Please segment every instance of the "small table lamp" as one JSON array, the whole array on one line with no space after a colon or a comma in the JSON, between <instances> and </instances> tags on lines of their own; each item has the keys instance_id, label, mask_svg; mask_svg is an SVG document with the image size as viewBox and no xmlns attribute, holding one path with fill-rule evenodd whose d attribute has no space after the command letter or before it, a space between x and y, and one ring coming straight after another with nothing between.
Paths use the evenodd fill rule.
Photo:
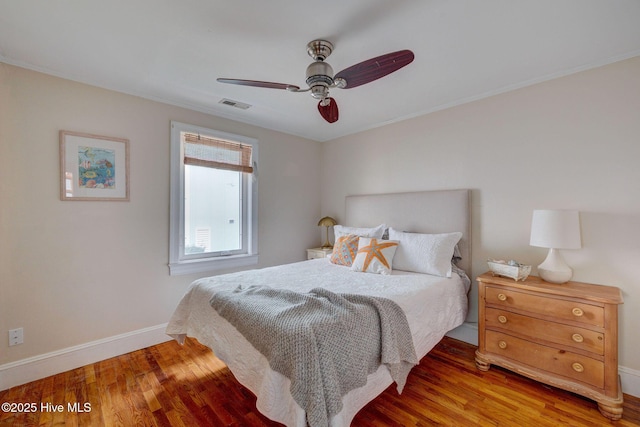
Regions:
<instances>
[{"instance_id":1,"label":"small table lamp","mask_svg":"<svg viewBox=\"0 0 640 427\"><path fill-rule=\"evenodd\" d=\"M581 249L581 240L579 218L579 212L571 210L534 210L533 215L531 229L530 246L549 248L549 252L543 263L538 266L539 276L545 281L558 284L564 283L570 280L572 276L572 270L566 263L558 249Z\"/></svg>"},{"instance_id":2,"label":"small table lamp","mask_svg":"<svg viewBox=\"0 0 640 427\"><path fill-rule=\"evenodd\" d=\"M322 248L333 248L333 246L329 241L329 227L331 227L337 224L336 220L330 217L326 216L326 217L321 218L318 223L318 226L322 226L326 227L326 240L324 244L323 243Z\"/></svg>"}]
</instances>

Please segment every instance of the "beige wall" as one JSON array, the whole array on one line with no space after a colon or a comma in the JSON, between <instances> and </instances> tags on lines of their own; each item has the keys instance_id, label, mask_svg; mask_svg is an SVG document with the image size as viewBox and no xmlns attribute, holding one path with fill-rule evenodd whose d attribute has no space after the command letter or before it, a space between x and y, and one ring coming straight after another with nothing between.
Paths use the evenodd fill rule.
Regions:
<instances>
[{"instance_id":1,"label":"beige wall","mask_svg":"<svg viewBox=\"0 0 640 427\"><path fill-rule=\"evenodd\" d=\"M620 286L626 302L621 308L620 365L640 370L640 346L635 329L640 322L637 308L640 290L634 267L640 257L640 119L640 58L635 58L322 144L184 109L52 77L0 63L0 334L17 327L25 327L25 345L10 347L0 338L0 365L68 347L164 323L189 284L196 276L168 276L169 120L176 120L260 139L260 267L301 260L306 247L317 244L325 234L315 226L319 215L343 216L345 195L351 194L455 188L473 189L473 276L484 271L486 258L513 258L536 265L544 259L545 249L528 247L531 212L536 208L573 208L581 210L583 249L564 253L575 270L575 280ZM131 140L131 202L63 202L59 201L58 130L62 129L121 137ZM469 321L476 318L474 287Z\"/></svg>"},{"instance_id":2,"label":"beige wall","mask_svg":"<svg viewBox=\"0 0 640 427\"><path fill-rule=\"evenodd\" d=\"M76 345L165 323L190 282L199 276L168 276L169 155L170 119L259 139L259 233L260 267L305 259L305 248L318 243L320 143L227 120L196 112L53 77L0 63L0 338L0 365ZM58 132L62 129L130 139L130 202L62 202L59 198ZM8 348L6 330L24 327L25 344Z\"/></svg>"},{"instance_id":3,"label":"beige wall","mask_svg":"<svg viewBox=\"0 0 640 427\"><path fill-rule=\"evenodd\" d=\"M575 271L574 279L593 283L615 285L622 289L625 302L620 311L620 364L630 369L640 370L640 342L638 338L640 287L637 271L640 252L640 58L634 58L427 115L325 143L322 152L322 213L341 219L344 214L345 195L455 188L472 188L473 243L473 276L485 272L487 258L515 259L536 266L546 257L546 249L529 247L530 220L535 208L578 209L581 213L583 249L563 252ZM477 291L474 286L469 321L477 320Z\"/></svg>"}]
</instances>

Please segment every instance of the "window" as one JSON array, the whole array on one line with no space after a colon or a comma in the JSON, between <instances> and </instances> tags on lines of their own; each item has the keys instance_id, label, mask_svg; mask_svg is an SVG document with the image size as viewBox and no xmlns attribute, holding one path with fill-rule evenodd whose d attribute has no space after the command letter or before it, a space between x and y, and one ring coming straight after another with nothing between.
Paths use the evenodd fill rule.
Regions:
<instances>
[{"instance_id":1,"label":"window","mask_svg":"<svg viewBox=\"0 0 640 427\"><path fill-rule=\"evenodd\" d=\"M170 226L170 255L169 266L171 275L195 273L250 265L258 263L257 244L257 168L258 149L257 140L178 122L171 122L171 195Z\"/></svg>"}]
</instances>

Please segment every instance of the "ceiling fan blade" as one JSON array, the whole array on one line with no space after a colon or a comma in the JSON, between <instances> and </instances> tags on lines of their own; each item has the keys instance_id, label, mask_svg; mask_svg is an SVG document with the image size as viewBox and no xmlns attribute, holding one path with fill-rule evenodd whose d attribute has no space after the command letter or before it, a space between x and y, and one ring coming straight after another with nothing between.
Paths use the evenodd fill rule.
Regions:
<instances>
[{"instance_id":1,"label":"ceiling fan blade","mask_svg":"<svg viewBox=\"0 0 640 427\"><path fill-rule=\"evenodd\" d=\"M259 81L251 80L233 79L227 78L218 78L217 81L223 83L239 85L258 87L266 88L279 89L283 89L293 91L301 90L299 86L287 84L270 82Z\"/></svg>"},{"instance_id":2,"label":"ceiling fan blade","mask_svg":"<svg viewBox=\"0 0 640 427\"><path fill-rule=\"evenodd\" d=\"M323 99L318 104L318 109L321 115L327 122L332 123L336 122L339 117L338 107L336 102L333 98L329 97L329 102L327 105L323 105Z\"/></svg>"},{"instance_id":3,"label":"ceiling fan blade","mask_svg":"<svg viewBox=\"0 0 640 427\"><path fill-rule=\"evenodd\" d=\"M376 57L362 62L347 68L341 71L335 75L334 80L340 78L346 81L345 89L353 88L373 81L392 73L409 64L414 60L414 55L412 51L408 50L401 50Z\"/></svg>"}]
</instances>

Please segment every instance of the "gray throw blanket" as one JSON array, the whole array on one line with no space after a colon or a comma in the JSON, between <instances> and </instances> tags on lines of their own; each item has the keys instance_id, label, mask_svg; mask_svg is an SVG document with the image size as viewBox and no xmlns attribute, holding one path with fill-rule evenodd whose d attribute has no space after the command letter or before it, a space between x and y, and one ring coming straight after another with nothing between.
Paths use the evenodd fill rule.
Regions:
<instances>
[{"instance_id":1,"label":"gray throw blanket","mask_svg":"<svg viewBox=\"0 0 640 427\"><path fill-rule=\"evenodd\" d=\"M210 300L212 307L229 322L260 352L268 359L271 367L291 380L290 390L294 399L305 411L309 427L328 426L332 417L342 409L342 397L351 390L365 385L368 374L376 371L381 364L386 364L400 394L410 369L418 363L406 316L400 307L390 299L351 294L337 294L318 287L304 294L286 290L278 290L265 286L239 287L233 290L219 291Z\"/></svg>"}]
</instances>

